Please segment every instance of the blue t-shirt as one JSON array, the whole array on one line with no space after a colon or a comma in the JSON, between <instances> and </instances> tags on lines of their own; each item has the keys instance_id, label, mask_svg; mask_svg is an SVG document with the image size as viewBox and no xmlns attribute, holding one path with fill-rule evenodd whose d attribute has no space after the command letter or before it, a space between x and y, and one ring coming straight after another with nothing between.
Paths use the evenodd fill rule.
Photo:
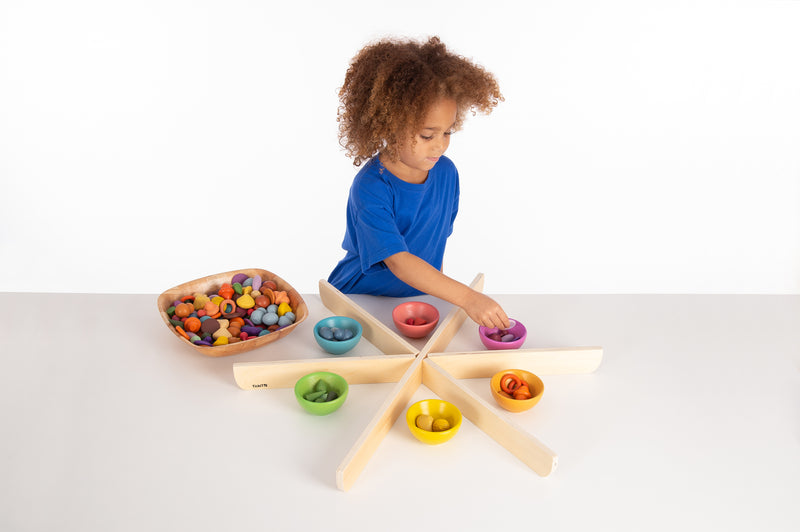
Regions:
<instances>
[{"instance_id":1,"label":"blue t-shirt","mask_svg":"<svg viewBox=\"0 0 800 532\"><path fill-rule=\"evenodd\" d=\"M406 251L424 260L437 269L441 269L446 241L451 233L458 208L460 190L458 172L451 160L443 156L429 172L426 181L421 184L408 183L396 177L384 167L376 156L365 164L356 176L351 187L347 207L347 220L346 231L342 246L346 253L327 280L343 293L354 293L401 297L417 295L422 293L398 279L383 263L384 259L398 252Z\"/></svg>"}]
</instances>

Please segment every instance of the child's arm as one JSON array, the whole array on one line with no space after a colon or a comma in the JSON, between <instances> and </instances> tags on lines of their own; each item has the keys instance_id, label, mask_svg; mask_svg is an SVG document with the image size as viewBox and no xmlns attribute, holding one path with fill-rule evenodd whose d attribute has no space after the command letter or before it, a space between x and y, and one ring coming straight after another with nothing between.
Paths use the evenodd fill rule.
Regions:
<instances>
[{"instance_id":1,"label":"child's arm","mask_svg":"<svg viewBox=\"0 0 800 532\"><path fill-rule=\"evenodd\" d=\"M385 264L395 276L407 284L421 291L449 302L462 308L472 320L481 325L488 327L509 328L510 324L508 317L500 305L489 297L445 275L420 258L408 252L399 252L383 260Z\"/></svg>"}]
</instances>

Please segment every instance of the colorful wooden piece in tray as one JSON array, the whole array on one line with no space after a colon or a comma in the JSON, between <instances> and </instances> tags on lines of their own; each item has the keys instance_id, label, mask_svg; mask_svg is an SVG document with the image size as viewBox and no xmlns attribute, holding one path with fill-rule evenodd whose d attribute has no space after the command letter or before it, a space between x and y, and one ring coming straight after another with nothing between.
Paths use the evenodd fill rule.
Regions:
<instances>
[{"instance_id":1,"label":"colorful wooden piece in tray","mask_svg":"<svg viewBox=\"0 0 800 532\"><path fill-rule=\"evenodd\" d=\"M157 300L158 309L165 323L178 338L205 355L216 357L233 355L251 350L275 341L291 333L308 316L308 309L300 294L287 282L275 274L266 270L249 268L216 274L184 283L162 293ZM196 331L197 324L191 317L200 322Z\"/></svg>"}]
</instances>

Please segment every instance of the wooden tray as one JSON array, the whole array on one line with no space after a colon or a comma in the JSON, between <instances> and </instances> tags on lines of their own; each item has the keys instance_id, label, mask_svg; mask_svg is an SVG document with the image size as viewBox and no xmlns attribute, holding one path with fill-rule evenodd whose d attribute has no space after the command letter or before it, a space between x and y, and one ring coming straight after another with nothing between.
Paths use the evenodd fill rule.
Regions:
<instances>
[{"instance_id":1,"label":"wooden tray","mask_svg":"<svg viewBox=\"0 0 800 532\"><path fill-rule=\"evenodd\" d=\"M182 342L207 356L218 357L234 355L254 349L276 341L292 332L308 315L308 308L300 294L285 280L273 273L262 269L246 268L227 272L219 273L190 281L169 289L158 296L157 304L160 315L171 332ZM229 283L236 273L242 273L252 277L259 274L264 281L272 280L277 284L278 290L285 291L290 299L290 305L295 313L296 319L294 323L266 335L252 339L222 346L213 346L195 345L181 335L169 321L167 310L173 302L185 296L200 292L205 294L214 293L220 288L223 283Z\"/></svg>"}]
</instances>

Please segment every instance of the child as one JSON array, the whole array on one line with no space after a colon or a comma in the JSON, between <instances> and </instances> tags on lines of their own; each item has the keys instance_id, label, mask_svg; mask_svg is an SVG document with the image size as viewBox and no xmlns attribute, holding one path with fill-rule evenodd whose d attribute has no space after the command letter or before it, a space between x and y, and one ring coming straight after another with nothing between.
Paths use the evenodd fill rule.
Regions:
<instances>
[{"instance_id":1,"label":"child","mask_svg":"<svg viewBox=\"0 0 800 532\"><path fill-rule=\"evenodd\" d=\"M510 326L507 315L493 299L441 273L446 238L451 234L459 200L459 178L454 164L443 155L449 144L451 134L459 129L467 112L476 110L488 114L502 98L495 78L479 66L448 51L436 36L425 42L383 40L363 48L352 61L339 94L341 103L338 116L341 143L357 167L366 162L354 179L348 199L346 232L342 246L347 253L329 276L329 282L342 292L404 297L427 293L461 307L473 321L483 326L506 328Z\"/></svg>"}]
</instances>

